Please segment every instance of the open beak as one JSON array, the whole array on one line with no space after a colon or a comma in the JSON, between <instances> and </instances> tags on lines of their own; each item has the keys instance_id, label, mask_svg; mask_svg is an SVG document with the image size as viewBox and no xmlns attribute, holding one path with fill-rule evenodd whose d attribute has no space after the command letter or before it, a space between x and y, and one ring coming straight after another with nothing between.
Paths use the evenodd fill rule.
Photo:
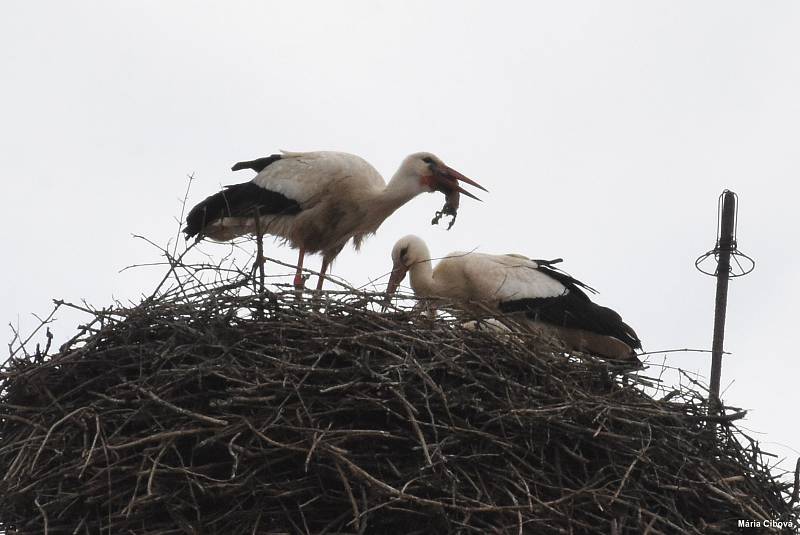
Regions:
<instances>
[{"instance_id":1,"label":"open beak","mask_svg":"<svg viewBox=\"0 0 800 535\"><path fill-rule=\"evenodd\" d=\"M473 199L480 201L481 199L461 187L458 182L462 182L474 186L484 191L488 192L488 190L473 180L463 175L457 171L443 164L438 166L434 170L434 177L433 186L434 190L439 191L448 196L453 191L457 191Z\"/></svg>"},{"instance_id":2,"label":"open beak","mask_svg":"<svg viewBox=\"0 0 800 535\"><path fill-rule=\"evenodd\" d=\"M391 273L389 281L387 285L385 303L388 304L402 281L403 281L409 269L401 264L395 264Z\"/></svg>"}]
</instances>

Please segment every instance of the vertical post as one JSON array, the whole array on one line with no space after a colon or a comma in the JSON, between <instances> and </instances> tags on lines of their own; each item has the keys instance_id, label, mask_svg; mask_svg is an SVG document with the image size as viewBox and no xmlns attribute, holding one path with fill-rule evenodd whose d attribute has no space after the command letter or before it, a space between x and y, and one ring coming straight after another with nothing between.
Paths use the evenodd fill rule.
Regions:
<instances>
[{"instance_id":1,"label":"vertical post","mask_svg":"<svg viewBox=\"0 0 800 535\"><path fill-rule=\"evenodd\" d=\"M719 252L716 293L713 337L712 348L712 361L709 396L709 413L718 413L721 407L721 402L719 398L724 337L731 252L735 249L734 236L735 214L735 194L726 189L723 194L719 242L717 248Z\"/></svg>"}]
</instances>

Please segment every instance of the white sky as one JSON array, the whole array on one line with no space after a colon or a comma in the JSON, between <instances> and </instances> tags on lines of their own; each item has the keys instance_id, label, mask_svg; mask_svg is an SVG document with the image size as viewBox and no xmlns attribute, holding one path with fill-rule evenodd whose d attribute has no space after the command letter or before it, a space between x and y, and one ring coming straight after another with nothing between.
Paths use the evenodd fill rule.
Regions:
<instances>
[{"instance_id":1,"label":"white sky","mask_svg":"<svg viewBox=\"0 0 800 535\"><path fill-rule=\"evenodd\" d=\"M438 194L416 199L390 218L359 254L345 249L333 272L359 285L388 272L391 245L411 231L426 238L435 256L457 249L565 258L564 269L602 291L595 300L618 310L638 332L647 350L710 347L715 280L695 272L692 261L714 244L717 196L726 186L740 194L739 245L759 263L754 273L731 283L723 383L727 403L752 409L744 425L758 432L766 448L794 458L800 446L797 410L796 306L800 292L797 210L800 130L800 3L717 1L604 2L330 1L303 2L9 1L0 4L0 174L2 178L0 319L28 329L37 324L31 313L47 314L51 298L84 299L97 306L149 292L162 270L118 271L126 265L159 260L156 251L130 236L136 232L163 244L174 237L187 174L196 175L189 202L197 202L224 184L249 180L250 172L230 173L233 162L288 150L343 150L364 156L388 178L406 154L427 149L492 190L480 205L464 198L458 221L451 232L428 224L443 200ZM707 376L710 358L703 354L669 355L667 362ZM80 317L64 313L54 327L58 342L70 337ZM270 248L268 254L293 262L294 250Z\"/></svg>"}]
</instances>

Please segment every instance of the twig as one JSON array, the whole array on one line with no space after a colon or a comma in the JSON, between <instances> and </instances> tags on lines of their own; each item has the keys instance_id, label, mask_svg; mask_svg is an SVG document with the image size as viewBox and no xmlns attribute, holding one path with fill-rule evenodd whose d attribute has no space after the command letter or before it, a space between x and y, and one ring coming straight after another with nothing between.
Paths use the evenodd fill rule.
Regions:
<instances>
[{"instance_id":1,"label":"twig","mask_svg":"<svg viewBox=\"0 0 800 535\"><path fill-rule=\"evenodd\" d=\"M175 405L161 398L154 393L140 387L136 386L136 390L146 395L154 401L176 412L213 425L224 426L228 426L228 421L203 415Z\"/></svg>"},{"instance_id":2,"label":"twig","mask_svg":"<svg viewBox=\"0 0 800 535\"><path fill-rule=\"evenodd\" d=\"M48 518L47 514L45 510L41 505L39 501L39 496L35 497L34 502L43 518L43 525L44 535L48 535L49 531L49 525Z\"/></svg>"},{"instance_id":3,"label":"twig","mask_svg":"<svg viewBox=\"0 0 800 535\"><path fill-rule=\"evenodd\" d=\"M55 301L55 305L50 313L29 335L26 339L20 341L16 349L14 350L10 350L8 361L12 359L17 355L20 350L22 350L39 331L43 327L47 325L52 319L57 311L60 307L59 303ZM49 341L48 343L48 349L49 347Z\"/></svg>"},{"instance_id":4,"label":"twig","mask_svg":"<svg viewBox=\"0 0 800 535\"><path fill-rule=\"evenodd\" d=\"M33 472L38 459L44 448L48 440L55 429L65 421L71 418L77 414L84 411L84 410L88 410L88 407L79 407L63 417L57 421L50 427L41 444L38 450L31 463L30 472Z\"/></svg>"}]
</instances>

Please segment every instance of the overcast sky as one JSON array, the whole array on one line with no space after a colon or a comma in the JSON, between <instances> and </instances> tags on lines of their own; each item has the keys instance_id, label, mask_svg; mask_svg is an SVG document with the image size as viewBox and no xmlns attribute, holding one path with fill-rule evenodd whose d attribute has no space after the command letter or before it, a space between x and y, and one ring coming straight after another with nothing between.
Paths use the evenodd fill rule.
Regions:
<instances>
[{"instance_id":1,"label":"overcast sky","mask_svg":"<svg viewBox=\"0 0 800 535\"><path fill-rule=\"evenodd\" d=\"M158 261L157 251L131 236L138 233L164 245L174 237L188 173L195 176L189 201L195 203L225 184L249 180L250 172L230 173L232 163L286 150L341 150L362 155L388 178L408 153L429 150L491 190L480 204L465 199L453 230L430 226L431 216L442 204L441 195L418 197L391 217L359 253L345 248L332 272L358 285L387 273L392 243L411 232L426 238L434 256L460 249L566 259L562 268L601 291L595 301L614 308L638 331L646 349L710 348L715 280L695 272L693 259L714 246L717 196L726 187L739 193L739 246L759 262L751 276L731 282L723 382L726 403L752 409L744 424L770 449L794 459L799 449L796 329L800 291L797 209L800 171L800 3L716 1L609 2L329 1L306 2L10 1L0 4L0 171L2 178L0 319L29 331L37 323L32 313L47 314L51 299L86 300L98 307L149 292L163 271L157 268L119 272L126 265ZM709 356L669 354L666 363L708 376ZM80 317L63 312L54 326L57 342L70 338ZM294 262L296 252L270 245L266 254ZM204 251L222 255L226 247L207 245Z\"/></svg>"}]
</instances>

